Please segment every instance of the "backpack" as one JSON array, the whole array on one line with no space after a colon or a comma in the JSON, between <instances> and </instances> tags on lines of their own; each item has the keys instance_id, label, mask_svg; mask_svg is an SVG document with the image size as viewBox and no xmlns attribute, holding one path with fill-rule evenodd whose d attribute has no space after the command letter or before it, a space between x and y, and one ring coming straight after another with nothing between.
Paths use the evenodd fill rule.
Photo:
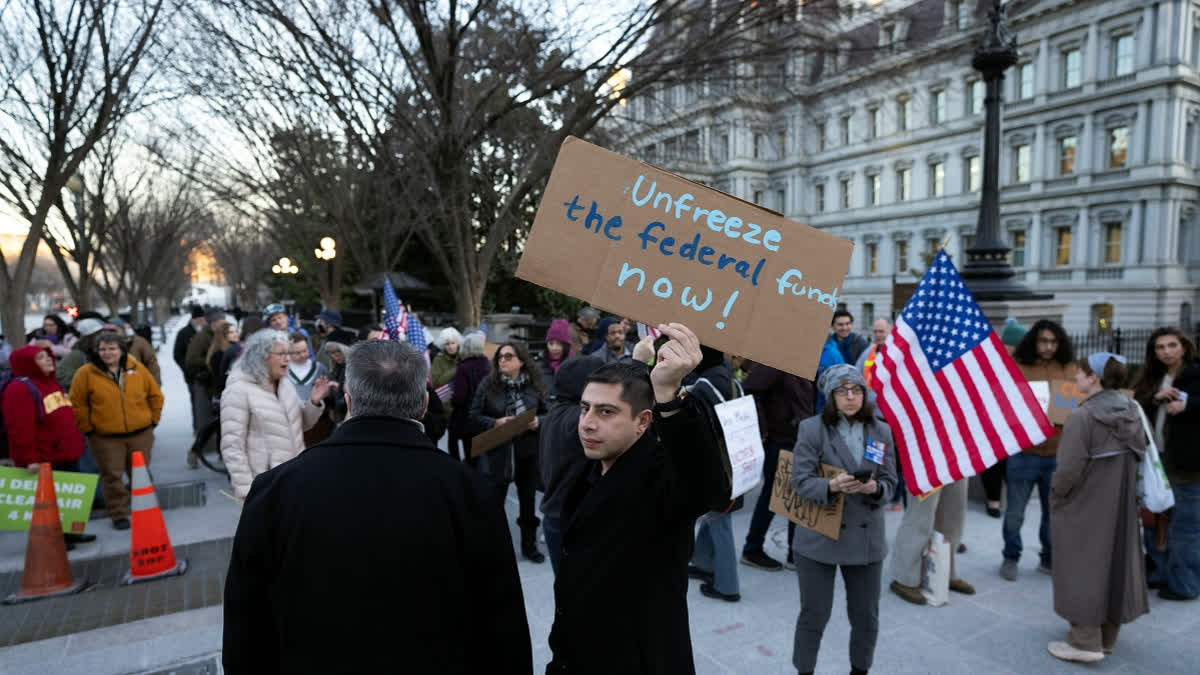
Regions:
<instances>
[{"instance_id":1,"label":"backpack","mask_svg":"<svg viewBox=\"0 0 1200 675\"><path fill-rule=\"evenodd\" d=\"M697 401L698 405L694 406L715 440L720 452L727 480L731 483L733 471L730 461L724 434L719 418L715 410L715 405L726 402L726 398L711 381L704 377L700 377L691 385L685 387L690 397ZM725 500L717 504L709 504L710 511L733 512L743 507L744 495L732 500ZM746 395L740 383L736 379L730 378L733 385L732 398L742 398Z\"/></svg>"},{"instance_id":2,"label":"backpack","mask_svg":"<svg viewBox=\"0 0 1200 675\"><path fill-rule=\"evenodd\" d=\"M24 384L34 401L37 412L37 422L41 423L45 418L45 412L43 398L35 383L29 377L19 376L15 377L11 376L11 371L4 371L0 376L0 399L9 385L16 381ZM7 426L3 419L3 411L0 407L0 459L6 459L10 457L7 433Z\"/></svg>"}]
</instances>

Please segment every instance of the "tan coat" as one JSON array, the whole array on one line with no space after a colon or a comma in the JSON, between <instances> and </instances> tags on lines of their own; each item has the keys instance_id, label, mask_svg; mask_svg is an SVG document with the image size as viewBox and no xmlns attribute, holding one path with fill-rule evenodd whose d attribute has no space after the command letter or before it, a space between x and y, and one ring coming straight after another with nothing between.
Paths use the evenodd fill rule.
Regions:
<instances>
[{"instance_id":1,"label":"tan coat","mask_svg":"<svg viewBox=\"0 0 1200 675\"><path fill-rule=\"evenodd\" d=\"M1069 363L1065 365L1053 360L1040 360L1034 364L1017 363L1022 374L1028 382L1038 381L1071 380L1075 377L1076 367L1074 363ZM1027 454L1042 456L1056 456L1063 429L1061 425L1055 425L1056 433L1043 442L1022 451Z\"/></svg>"},{"instance_id":2,"label":"tan coat","mask_svg":"<svg viewBox=\"0 0 1200 675\"><path fill-rule=\"evenodd\" d=\"M270 384L253 381L239 368L234 367L221 398L221 436L220 449L236 497L246 497L255 476L298 456L305 448L303 432L314 426L324 411L324 405L314 405L309 401L300 401L294 386L287 377L281 378L276 391Z\"/></svg>"},{"instance_id":3,"label":"tan coat","mask_svg":"<svg viewBox=\"0 0 1200 675\"><path fill-rule=\"evenodd\" d=\"M1127 623L1149 610L1136 500L1136 472L1145 451L1145 435L1133 401L1116 391L1105 390L1086 398L1067 420L1059 446L1056 469L1051 482L1051 529L1054 555L1053 582L1055 612L1073 624L1087 627Z\"/></svg>"}]
</instances>

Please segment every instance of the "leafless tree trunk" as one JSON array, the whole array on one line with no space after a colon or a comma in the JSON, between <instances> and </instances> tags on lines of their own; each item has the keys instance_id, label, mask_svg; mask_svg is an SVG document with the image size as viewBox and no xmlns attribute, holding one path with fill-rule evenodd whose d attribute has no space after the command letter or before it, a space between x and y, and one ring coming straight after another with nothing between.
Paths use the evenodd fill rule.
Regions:
<instances>
[{"instance_id":1,"label":"leafless tree trunk","mask_svg":"<svg viewBox=\"0 0 1200 675\"><path fill-rule=\"evenodd\" d=\"M153 70L150 53L162 16L163 0L81 0L52 3L41 0L13 0L0 6L0 124L7 132L0 135L0 197L29 223L29 232L18 258L10 261L0 254L0 295L3 299L0 317L16 345L24 341L20 331L11 328L23 326L25 302L38 246L43 237L50 212L61 202L63 189L96 144L145 100Z\"/></svg>"}]
</instances>

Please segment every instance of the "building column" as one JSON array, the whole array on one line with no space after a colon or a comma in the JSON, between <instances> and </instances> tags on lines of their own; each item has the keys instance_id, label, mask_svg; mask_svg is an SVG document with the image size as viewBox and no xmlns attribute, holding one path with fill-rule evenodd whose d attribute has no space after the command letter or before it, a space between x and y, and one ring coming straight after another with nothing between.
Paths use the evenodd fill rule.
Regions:
<instances>
[{"instance_id":1,"label":"building column","mask_svg":"<svg viewBox=\"0 0 1200 675\"><path fill-rule=\"evenodd\" d=\"M1139 200L1134 202L1130 218L1123 234L1123 264L1127 266L1141 264L1141 245L1143 218L1143 202Z\"/></svg>"},{"instance_id":2,"label":"building column","mask_svg":"<svg viewBox=\"0 0 1200 675\"><path fill-rule=\"evenodd\" d=\"M1031 156L1031 182L1038 182L1042 181L1046 175L1047 156L1046 143L1045 124L1040 122L1036 125Z\"/></svg>"},{"instance_id":3,"label":"building column","mask_svg":"<svg viewBox=\"0 0 1200 675\"><path fill-rule=\"evenodd\" d=\"M1137 159L1139 164L1147 164L1150 160L1150 148L1151 144L1150 135L1150 119L1152 108L1150 100L1140 102L1138 112L1138 119L1137 146L1139 150Z\"/></svg>"},{"instance_id":4,"label":"building column","mask_svg":"<svg viewBox=\"0 0 1200 675\"><path fill-rule=\"evenodd\" d=\"M1049 90L1049 83L1048 79L1051 65L1051 61L1048 37L1044 37L1039 40L1038 51L1035 63L1035 96L1044 96Z\"/></svg>"},{"instance_id":5,"label":"building column","mask_svg":"<svg viewBox=\"0 0 1200 675\"><path fill-rule=\"evenodd\" d=\"M1042 213L1039 209L1033 212L1029 231L1026 234L1026 269L1039 270L1042 266L1041 262L1043 238L1042 225Z\"/></svg>"},{"instance_id":6,"label":"building column","mask_svg":"<svg viewBox=\"0 0 1200 675\"><path fill-rule=\"evenodd\" d=\"M1153 6L1148 3L1143 9L1142 21L1137 39L1136 69L1142 69L1153 63L1154 55L1151 49L1155 28Z\"/></svg>"},{"instance_id":7,"label":"building column","mask_svg":"<svg viewBox=\"0 0 1200 675\"><path fill-rule=\"evenodd\" d=\"M1095 169L1093 156L1096 143L1093 133L1094 117L1092 113L1085 113L1084 118L1083 130L1077 142L1077 174L1090 175Z\"/></svg>"},{"instance_id":8,"label":"building column","mask_svg":"<svg viewBox=\"0 0 1200 675\"><path fill-rule=\"evenodd\" d=\"M1171 45L1172 23L1176 2L1164 0L1157 5L1158 15L1157 28L1155 38L1155 64L1167 63Z\"/></svg>"},{"instance_id":9,"label":"building column","mask_svg":"<svg viewBox=\"0 0 1200 675\"><path fill-rule=\"evenodd\" d=\"M1073 265L1081 267L1089 266L1091 218L1087 205L1082 205L1079 211L1077 225L1074 234L1077 241L1073 242L1071 259Z\"/></svg>"},{"instance_id":10,"label":"building column","mask_svg":"<svg viewBox=\"0 0 1200 675\"><path fill-rule=\"evenodd\" d=\"M1165 134L1159 133L1150 134L1148 139L1150 147L1150 162L1162 162L1166 157ZM1167 101L1161 99L1156 101L1151 101L1152 128L1158 130L1165 129L1167 122Z\"/></svg>"},{"instance_id":11,"label":"building column","mask_svg":"<svg viewBox=\"0 0 1200 675\"><path fill-rule=\"evenodd\" d=\"M1094 84L1098 78L1099 47L1098 26L1094 23L1088 24L1084 58L1084 64L1083 83L1086 84L1090 83Z\"/></svg>"}]
</instances>

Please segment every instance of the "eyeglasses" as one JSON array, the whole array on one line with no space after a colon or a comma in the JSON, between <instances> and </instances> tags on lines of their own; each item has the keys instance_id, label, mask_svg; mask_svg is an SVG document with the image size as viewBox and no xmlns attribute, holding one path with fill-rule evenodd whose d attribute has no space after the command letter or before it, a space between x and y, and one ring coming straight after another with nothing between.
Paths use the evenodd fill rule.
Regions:
<instances>
[{"instance_id":1,"label":"eyeglasses","mask_svg":"<svg viewBox=\"0 0 1200 675\"><path fill-rule=\"evenodd\" d=\"M277 357L282 358L287 358L290 356L289 352L285 352L269 351L268 355Z\"/></svg>"},{"instance_id":2,"label":"eyeglasses","mask_svg":"<svg viewBox=\"0 0 1200 675\"><path fill-rule=\"evenodd\" d=\"M500 353L499 358L501 361L505 361L517 358L517 355L513 353Z\"/></svg>"},{"instance_id":3,"label":"eyeglasses","mask_svg":"<svg viewBox=\"0 0 1200 675\"><path fill-rule=\"evenodd\" d=\"M858 386L849 386L847 387L840 387L835 389L833 393L838 396L862 396L866 393L863 388Z\"/></svg>"}]
</instances>

